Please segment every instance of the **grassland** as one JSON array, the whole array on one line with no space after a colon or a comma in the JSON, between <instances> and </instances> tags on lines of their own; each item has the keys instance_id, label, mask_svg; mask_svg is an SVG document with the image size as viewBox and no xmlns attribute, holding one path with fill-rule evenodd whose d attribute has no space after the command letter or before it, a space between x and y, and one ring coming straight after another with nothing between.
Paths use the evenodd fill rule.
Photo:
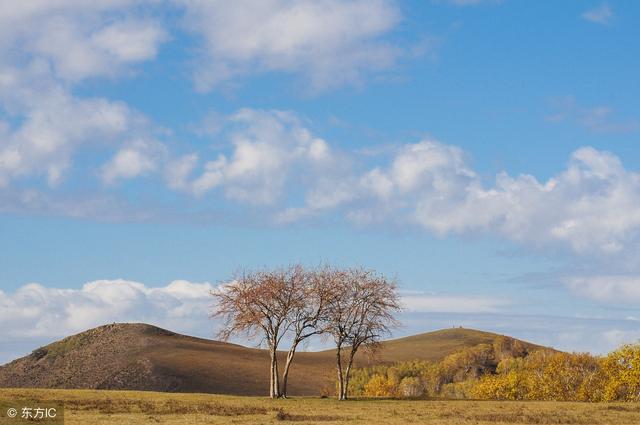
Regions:
<instances>
[{"instance_id":1,"label":"grassland","mask_svg":"<svg viewBox=\"0 0 640 425\"><path fill-rule=\"evenodd\" d=\"M285 400L272 400L260 397L252 397L124 391L27 389L0 389L0 404L18 400L27 400L44 403L63 403L65 407L65 423L69 425L78 424L113 424L278 424L289 423L312 424L376 424L479 425L533 424L594 425L604 424L617 425L635 425L640 423L640 404L602 404L535 402L451 401L431 400L355 400L340 402L332 399L310 398L296 398ZM0 424L12 424L12 420L2 417L5 413L0 411Z\"/></svg>"}]
</instances>

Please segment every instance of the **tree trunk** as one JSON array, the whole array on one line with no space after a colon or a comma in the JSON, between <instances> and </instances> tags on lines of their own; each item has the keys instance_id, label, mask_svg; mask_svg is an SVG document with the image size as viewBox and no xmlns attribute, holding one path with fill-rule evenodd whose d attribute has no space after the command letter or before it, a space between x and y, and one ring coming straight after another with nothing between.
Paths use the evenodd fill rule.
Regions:
<instances>
[{"instance_id":1,"label":"tree trunk","mask_svg":"<svg viewBox=\"0 0 640 425\"><path fill-rule=\"evenodd\" d=\"M344 380L342 368L341 353L341 346L339 345L337 346L336 355L337 366L338 382L338 399L340 400L344 400L344 390L343 392L344 386Z\"/></svg>"},{"instance_id":2,"label":"tree trunk","mask_svg":"<svg viewBox=\"0 0 640 425\"><path fill-rule=\"evenodd\" d=\"M287 355L285 366L283 373L282 382L282 386L281 397L287 398L287 386L289 370L293 360L296 350L298 343L293 343Z\"/></svg>"},{"instance_id":3,"label":"tree trunk","mask_svg":"<svg viewBox=\"0 0 640 425\"><path fill-rule=\"evenodd\" d=\"M275 394L274 393L274 361L273 350L270 350L270 383L269 394L270 398L274 398Z\"/></svg>"},{"instance_id":4,"label":"tree trunk","mask_svg":"<svg viewBox=\"0 0 640 425\"><path fill-rule=\"evenodd\" d=\"M344 387L343 389L344 393L342 398L340 399L345 400L346 400L348 396L348 390L350 375L351 368L353 363L353 361L357 347L354 351L353 347L350 353L349 358L349 359L345 373L344 383Z\"/></svg>"},{"instance_id":5,"label":"tree trunk","mask_svg":"<svg viewBox=\"0 0 640 425\"><path fill-rule=\"evenodd\" d=\"M277 359L277 351L276 347L272 346L270 350L270 355L271 363L270 368L271 372L270 381L270 398L278 398L280 395L279 381L279 377Z\"/></svg>"}]
</instances>

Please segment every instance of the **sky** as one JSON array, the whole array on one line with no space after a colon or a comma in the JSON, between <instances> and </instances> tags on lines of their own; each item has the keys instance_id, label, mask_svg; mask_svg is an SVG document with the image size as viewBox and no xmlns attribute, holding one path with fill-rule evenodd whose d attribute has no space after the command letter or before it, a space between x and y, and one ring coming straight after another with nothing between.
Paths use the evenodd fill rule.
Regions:
<instances>
[{"instance_id":1,"label":"sky","mask_svg":"<svg viewBox=\"0 0 640 425\"><path fill-rule=\"evenodd\" d=\"M191 335L213 338L217 323L207 317L212 305L208 292L244 268L276 267L293 263L367 267L398 279L405 309L394 337L459 325L511 335L562 350L601 353L640 339L640 41L640 3L624 1L403 0L179 0L163 2L151 0L32 0L0 4L0 364L62 337L110 322L147 322Z\"/></svg>"}]
</instances>

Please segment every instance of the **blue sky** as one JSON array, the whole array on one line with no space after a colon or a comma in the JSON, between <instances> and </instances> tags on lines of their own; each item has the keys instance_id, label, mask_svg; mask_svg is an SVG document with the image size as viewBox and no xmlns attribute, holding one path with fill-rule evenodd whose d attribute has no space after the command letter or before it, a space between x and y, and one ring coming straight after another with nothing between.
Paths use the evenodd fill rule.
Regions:
<instances>
[{"instance_id":1,"label":"blue sky","mask_svg":"<svg viewBox=\"0 0 640 425\"><path fill-rule=\"evenodd\" d=\"M461 325L506 333L562 349L602 352L639 338L640 265L640 102L639 4L619 1L526 2L514 0L364 1L360 0L180 1L168 2L112 0L93 5L75 0L41 2L33 0L0 7L0 230L0 362L67 334L111 321L146 321L194 335L212 337L216 324L207 319L208 291L240 268L328 262L369 267L400 279L406 310L399 335Z\"/></svg>"}]
</instances>

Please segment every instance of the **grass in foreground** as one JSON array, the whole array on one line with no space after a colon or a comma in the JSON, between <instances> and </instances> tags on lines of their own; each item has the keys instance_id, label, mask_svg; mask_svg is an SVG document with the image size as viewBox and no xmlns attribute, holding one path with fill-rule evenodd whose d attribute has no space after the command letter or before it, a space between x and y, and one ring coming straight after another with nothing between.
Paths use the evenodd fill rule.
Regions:
<instances>
[{"instance_id":1,"label":"grass in foreground","mask_svg":"<svg viewBox=\"0 0 640 425\"><path fill-rule=\"evenodd\" d=\"M309 398L296 398L285 400L272 400L264 398L199 394L187 394L122 391L24 389L0 389L0 405L12 401L26 400L47 403L63 403L65 407L65 424L72 424L246 424L283 424L290 423L313 424L374 424L483 425L530 424L597 425L601 424L622 425L640 424L640 405L627 403L596 404L544 402L525 402L412 400L356 400L341 402L331 399ZM5 412L0 412L0 424L17 423L5 417Z\"/></svg>"}]
</instances>

